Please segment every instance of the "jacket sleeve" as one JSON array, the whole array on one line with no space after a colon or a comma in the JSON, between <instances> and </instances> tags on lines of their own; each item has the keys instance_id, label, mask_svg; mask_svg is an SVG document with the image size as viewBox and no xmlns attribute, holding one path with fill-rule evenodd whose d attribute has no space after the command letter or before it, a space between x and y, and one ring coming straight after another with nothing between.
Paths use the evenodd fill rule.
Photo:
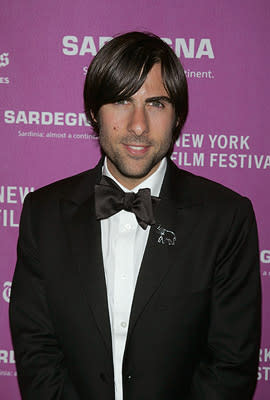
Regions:
<instances>
[{"instance_id":1,"label":"jacket sleeve","mask_svg":"<svg viewBox=\"0 0 270 400\"><path fill-rule=\"evenodd\" d=\"M218 256L216 261L215 278L212 295L210 322L208 337L208 345L204 355L195 372L189 400L249 400L253 398L257 378L261 325L261 294L258 247L257 232L255 217L250 201L244 197L240 203L235 214L229 231L223 243L220 247Z\"/></svg>"},{"instance_id":2,"label":"jacket sleeve","mask_svg":"<svg viewBox=\"0 0 270 400\"><path fill-rule=\"evenodd\" d=\"M17 262L13 279L10 302L10 325L15 355L19 386L23 400L78 400L79 398L69 378L65 365L64 357L56 337L46 301L46 288L38 251L37 241L34 233L31 215L31 193L25 199L21 218L18 244L17 249Z\"/></svg>"}]
</instances>

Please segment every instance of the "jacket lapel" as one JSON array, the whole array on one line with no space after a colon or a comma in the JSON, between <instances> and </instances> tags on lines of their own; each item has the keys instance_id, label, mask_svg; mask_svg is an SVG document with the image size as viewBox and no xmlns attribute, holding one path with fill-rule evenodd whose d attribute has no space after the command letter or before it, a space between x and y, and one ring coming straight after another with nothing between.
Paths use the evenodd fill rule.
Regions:
<instances>
[{"instance_id":1,"label":"jacket lapel","mask_svg":"<svg viewBox=\"0 0 270 400\"><path fill-rule=\"evenodd\" d=\"M100 180L101 170L100 164L90 175L84 177L78 187L73 187L72 195L70 195L68 199L66 195L62 202L62 212L65 223L72 255L72 263L76 267L81 286L90 309L109 354L112 358L111 333L107 297L106 284L104 272L101 243L101 234L100 223L96 220L95 213L95 205L94 186L96 182Z\"/></svg>"},{"instance_id":2,"label":"jacket lapel","mask_svg":"<svg viewBox=\"0 0 270 400\"><path fill-rule=\"evenodd\" d=\"M173 163L169 161L166 173L160 195L161 200L155 212L156 224L151 227L135 290L130 318L127 342L127 346L138 319L151 298L161 285L175 260L179 259L179 255L182 253L185 246L185 240L189 240L191 232L199 221L200 210L201 202L196 199L192 198L192 192L185 174L176 167ZM190 280L190 270L187 267L179 272L184 284ZM174 244L169 245L168 241L162 241L160 228L164 228L168 239L175 237L176 240Z\"/></svg>"}]
</instances>

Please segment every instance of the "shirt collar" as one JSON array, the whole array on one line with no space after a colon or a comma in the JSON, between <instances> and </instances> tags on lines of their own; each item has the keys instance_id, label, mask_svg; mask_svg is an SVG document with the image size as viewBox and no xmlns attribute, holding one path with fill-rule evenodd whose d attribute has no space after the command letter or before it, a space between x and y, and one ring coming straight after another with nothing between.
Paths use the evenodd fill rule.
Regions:
<instances>
[{"instance_id":1,"label":"shirt collar","mask_svg":"<svg viewBox=\"0 0 270 400\"><path fill-rule=\"evenodd\" d=\"M105 157L104 162L104 166L103 164L102 171L103 175L107 176L114 180L121 188L124 192L132 192L137 193L139 189L148 188L150 188L151 192L151 195L155 196L159 196L159 195L165 174L167 166L167 161L166 156L162 159L158 168L155 172L142 182L131 190L130 190L126 188L120 183L113 176L110 172L107 165L107 157Z\"/></svg>"}]
</instances>

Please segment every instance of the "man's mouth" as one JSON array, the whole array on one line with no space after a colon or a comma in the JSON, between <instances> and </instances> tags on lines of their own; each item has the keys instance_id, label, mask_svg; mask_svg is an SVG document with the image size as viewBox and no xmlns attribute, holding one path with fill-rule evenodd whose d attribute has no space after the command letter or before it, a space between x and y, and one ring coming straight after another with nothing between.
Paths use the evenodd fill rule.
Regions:
<instances>
[{"instance_id":1,"label":"man's mouth","mask_svg":"<svg viewBox=\"0 0 270 400\"><path fill-rule=\"evenodd\" d=\"M144 146L128 146L132 149L137 150L142 150L146 147Z\"/></svg>"},{"instance_id":2,"label":"man's mouth","mask_svg":"<svg viewBox=\"0 0 270 400\"><path fill-rule=\"evenodd\" d=\"M143 155L149 150L150 146L148 145L134 145L124 144L124 146L129 153L135 155Z\"/></svg>"}]
</instances>

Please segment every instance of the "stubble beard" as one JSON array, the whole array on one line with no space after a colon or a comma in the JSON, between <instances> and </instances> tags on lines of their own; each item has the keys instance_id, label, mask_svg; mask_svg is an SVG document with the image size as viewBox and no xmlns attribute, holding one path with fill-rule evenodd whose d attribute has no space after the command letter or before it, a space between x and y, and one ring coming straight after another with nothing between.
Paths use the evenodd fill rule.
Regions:
<instances>
[{"instance_id":1,"label":"stubble beard","mask_svg":"<svg viewBox=\"0 0 270 400\"><path fill-rule=\"evenodd\" d=\"M111 147L109 142L101 134L99 140L101 148L103 152L120 173L124 177L130 179L142 179L146 177L155 166L159 164L162 159L166 156L170 148L171 144L171 140L164 141L161 146L158 152L153 154L152 156L146 159L144 163L141 163L141 167L136 171L133 167L129 165L128 161L125 160L120 151L115 150ZM136 143L139 145L151 145L150 143L142 142L143 141ZM131 163L136 162L136 157L132 157ZM138 164L140 161L140 156L138 159ZM134 139L131 143L135 143ZM126 141L125 144L129 144Z\"/></svg>"}]
</instances>

